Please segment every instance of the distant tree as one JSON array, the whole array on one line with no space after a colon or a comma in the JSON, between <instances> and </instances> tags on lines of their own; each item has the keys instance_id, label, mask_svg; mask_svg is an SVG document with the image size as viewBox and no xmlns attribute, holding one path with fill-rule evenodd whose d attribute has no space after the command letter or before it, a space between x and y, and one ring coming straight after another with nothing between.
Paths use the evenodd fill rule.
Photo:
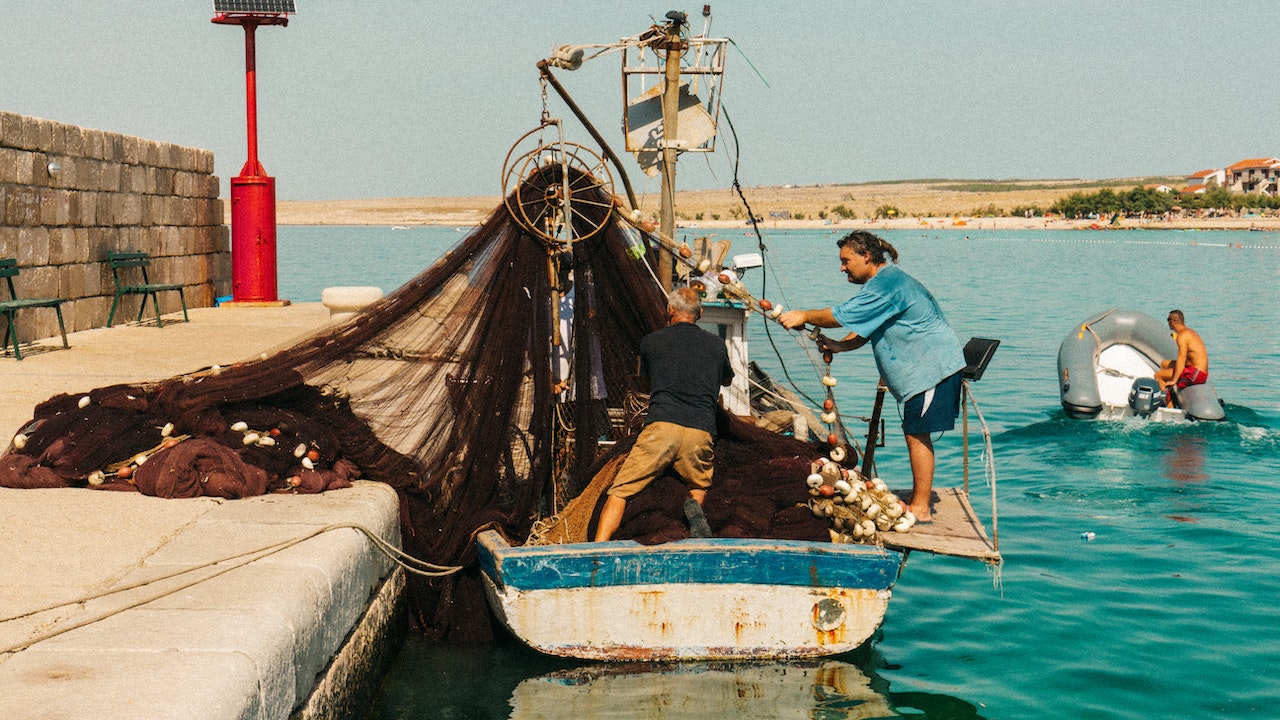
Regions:
<instances>
[{"instance_id":1,"label":"distant tree","mask_svg":"<svg viewBox=\"0 0 1280 720\"><path fill-rule=\"evenodd\" d=\"M845 219L855 219L857 216L856 212L852 209L843 204L840 204L831 209L833 213L838 216Z\"/></svg>"},{"instance_id":2,"label":"distant tree","mask_svg":"<svg viewBox=\"0 0 1280 720\"><path fill-rule=\"evenodd\" d=\"M886 218L895 218L900 215L898 207L887 204L883 204L874 211L873 219Z\"/></svg>"}]
</instances>

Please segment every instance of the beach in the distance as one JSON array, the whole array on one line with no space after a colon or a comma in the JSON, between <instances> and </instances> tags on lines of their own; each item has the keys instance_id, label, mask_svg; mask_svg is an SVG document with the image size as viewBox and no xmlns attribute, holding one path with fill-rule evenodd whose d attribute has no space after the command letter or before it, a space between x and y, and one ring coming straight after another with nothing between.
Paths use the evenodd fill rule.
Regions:
<instances>
[{"instance_id":1,"label":"beach in the distance","mask_svg":"<svg viewBox=\"0 0 1280 720\"><path fill-rule=\"evenodd\" d=\"M1014 215L1018 208L1038 207L1045 210L1072 193L1093 193L1107 187L1119 193L1141 184L1141 178L1128 184L1123 180L1010 181L996 190L971 190L961 181L944 180L815 186L767 186L743 188L743 194L762 227L775 229L856 228L889 229L1099 229L1103 228L1185 230L1280 230L1280 216L1258 214L1206 217L1185 213L1145 217L1101 218L1070 219L1057 216ZM473 226L481 223L501 202L500 196L278 201L277 222L282 225L380 225L409 227L427 225ZM742 228L749 225L741 197L731 189L682 191L675 200L682 229L717 229ZM656 217L660 199L654 194L640 194L637 200L645 217ZM897 217L876 217L877 210L886 207L897 208Z\"/></svg>"}]
</instances>

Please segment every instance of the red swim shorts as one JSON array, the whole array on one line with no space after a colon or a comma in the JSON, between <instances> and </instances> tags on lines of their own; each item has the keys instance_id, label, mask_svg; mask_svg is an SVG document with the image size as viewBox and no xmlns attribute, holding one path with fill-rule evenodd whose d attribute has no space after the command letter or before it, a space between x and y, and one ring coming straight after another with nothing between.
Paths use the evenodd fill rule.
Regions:
<instances>
[{"instance_id":1,"label":"red swim shorts","mask_svg":"<svg viewBox=\"0 0 1280 720\"><path fill-rule=\"evenodd\" d=\"M1202 384L1206 382L1208 378L1207 372L1203 371L1196 367L1188 365L1184 369L1182 373L1177 380L1176 384L1178 391L1190 386Z\"/></svg>"}]
</instances>

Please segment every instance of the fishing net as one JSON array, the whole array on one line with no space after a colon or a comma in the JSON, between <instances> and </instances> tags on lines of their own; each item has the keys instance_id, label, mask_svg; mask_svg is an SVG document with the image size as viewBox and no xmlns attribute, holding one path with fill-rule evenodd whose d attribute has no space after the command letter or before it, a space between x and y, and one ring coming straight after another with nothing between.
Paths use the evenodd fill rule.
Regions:
<instances>
[{"instance_id":1,"label":"fishing net","mask_svg":"<svg viewBox=\"0 0 1280 720\"><path fill-rule=\"evenodd\" d=\"M237 497L264 492L312 492L344 486L356 476L388 483L401 493L404 550L430 562L469 566L452 578L411 579L412 615L419 630L436 639L487 640L493 630L474 561L474 534L491 526L518 543L529 535L536 518L545 518L540 529L572 518L573 540L585 539L594 509L642 419L645 402L636 372L640 338L665 324L665 298L638 249L649 240L612 214L612 196L576 205L572 221L601 231L565 250L545 243L514 220L505 205L428 269L378 303L275 354L229 367L206 369L155 383L101 388L82 395L61 395L42 403L0 464L0 486L21 487L95 486L175 497L210 495ZM722 534L826 538L825 526L796 505L805 503L803 480L813 451L806 445L723 415L715 489L707 497L707 518ZM667 476L633 500L617 536L652 542L688 535L680 511L683 485ZM524 197L542 197L540 183L558 183L555 172L532 175L520 191ZM561 332L560 322L572 298L573 333ZM592 488L567 516L557 514L590 483ZM552 385L567 380L566 392Z\"/></svg>"}]
</instances>

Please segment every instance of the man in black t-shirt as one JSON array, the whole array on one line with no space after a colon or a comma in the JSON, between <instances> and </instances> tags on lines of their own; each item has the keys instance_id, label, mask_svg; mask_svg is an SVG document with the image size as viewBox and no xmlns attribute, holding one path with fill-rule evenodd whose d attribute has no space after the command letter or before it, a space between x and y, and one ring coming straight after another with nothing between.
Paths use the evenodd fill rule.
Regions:
<instances>
[{"instance_id":1,"label":"man in black t-shirt","mask_svg":"<svg viewBox=\"0 0 1280 720\"><path fill-rule=\"evenodd\" d=\"M702 310L698 292L682 286L668 295L669 326L645 336L640 345L640 371L650 379L650 403L645 426L611 486L599 519L595 541L609 540L620 525L627 500L671 466L689 486L691 496L684 504L694 537L709 537L711 532L701 511L701 504L712 479L716 425L716 410L720 386L729 386L734 376L724 341L697 327Z\"/></svg>"}]
</instances>

